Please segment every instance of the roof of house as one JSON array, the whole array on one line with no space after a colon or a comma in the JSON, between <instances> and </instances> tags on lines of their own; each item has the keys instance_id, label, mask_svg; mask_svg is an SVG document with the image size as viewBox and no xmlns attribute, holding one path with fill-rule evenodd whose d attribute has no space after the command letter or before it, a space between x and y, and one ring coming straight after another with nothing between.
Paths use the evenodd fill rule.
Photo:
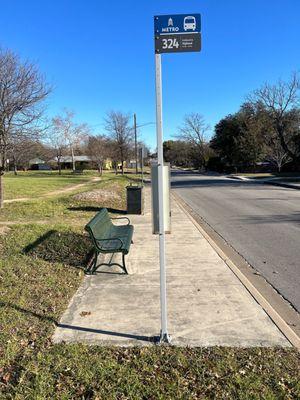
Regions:
<instances>
[{"instance_id":1,"label":"roof of house","mask_svg":"<svg viewBox=\"0 0 300 400\"><path fill-rule=\"evenodd\" d=\"M45 162L45 161L39 158L34 158L30 160L29 161L29 165L40 164L44 164Z\"/></svg>"},{"instance_id":2,"label":"roof of house","mask_svg":"<svg viewBox=\"0 0 300 400\"><path fill-rule=\"evenodd\" d=\"M93 160L88 156L84 155L83 155L79 156L74 156L74 160L80 162L89 162ZM70 156L63 156L62 158L61 156L60 162L65 163L72 163L72 157ZM52 161L57 161L57 157L55 157Z\"/></svg>"}]
</instances>

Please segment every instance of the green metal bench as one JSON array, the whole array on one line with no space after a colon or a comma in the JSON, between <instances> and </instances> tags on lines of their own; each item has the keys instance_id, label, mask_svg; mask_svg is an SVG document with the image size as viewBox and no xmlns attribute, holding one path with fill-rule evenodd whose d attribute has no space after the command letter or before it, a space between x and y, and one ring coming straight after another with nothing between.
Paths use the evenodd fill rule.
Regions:
<instances>
[{"instance_id":1,"label":"green metal bench","mask_svg":"<svg viewBox=\"0 0 300 400\"><path fill-rule=\"evenodd\" d=\"M130 224L130 220L126 217L110 218L110 217L106 208L104 208L94 216L90 222L85 227L85 229L89 234L94 246L95 254L95 258L94 263L89 272L94 273L100 265L105 265L109 266L116 265L122 268L126 274L128 273L126 268L125 257L128 253L131 246L134 227ZM111 262L112 258L111 259L109 263L102 263L97 266L97 261L99 253L108 254L112 254L112 256L116 253L122 253L122 265L117 263ZM116 226L112 222L112 220L119 220L122 219L126 219L128 224Z\"/></svg>"}]
</instances>

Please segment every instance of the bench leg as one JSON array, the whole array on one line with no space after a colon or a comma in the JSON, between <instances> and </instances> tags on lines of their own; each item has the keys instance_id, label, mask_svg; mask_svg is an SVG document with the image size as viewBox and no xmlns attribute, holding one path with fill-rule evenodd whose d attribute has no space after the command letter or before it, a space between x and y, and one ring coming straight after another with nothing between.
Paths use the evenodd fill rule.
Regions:
<instances>
[{"instance_id":1,"label":"bench leg","mask_svg":"<svg viewBox=\"0 0 300 400\"><path fill-rule=\"evenodd\" d=\"M125 256L123 252L122 254L122 258L123 268L126 274L128 274L128 272L126 268L125 260Z\"/></svg>"},{"instance_id":2,"label":"bench leg","mask_svg":"<svg viewBox=\"0 0 300 400\"><path fill-rule=\"evenodd\" d=\"M93 264L89 269L87 272L89 274L94 274L99 266L107 266L111 267L111 266L115 265L119 267L127 274L128 274L125 261L125 256L122 252L122 265L118 263L111 262L112 260L112 258L111 258L109 263L100 263L98 266L97 263L99 253L97 252L96 251Z\"/></svg>"},{"instance_id":3,"label":"bench leg","mask_svg":"<svg viewBox=\"0 0 300 400\"><path fill-rule=\"evenodd\" d=\"M95 272L97 268L97 264L99 253L97 252L96 251L94 265L93 266L92 273L94 273Z\"/></svg>"},{"instance_id":4,"label":"bench leg","mask_svg":"<svg viewBox=\"0 0 300 400\"><path fill-rule=\"evenodd\" d=\"M92 274L96 271L97 267L97 262L99 253L96 251L95 251L93 264L91 266L86 272L88 274Z\"/></svg>"}]
</instances>

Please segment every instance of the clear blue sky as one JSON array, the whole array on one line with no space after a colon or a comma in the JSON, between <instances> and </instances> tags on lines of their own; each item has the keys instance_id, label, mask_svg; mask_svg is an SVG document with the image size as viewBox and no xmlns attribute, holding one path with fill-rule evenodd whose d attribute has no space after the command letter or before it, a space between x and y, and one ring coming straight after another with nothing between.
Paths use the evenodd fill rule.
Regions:
<instances>
[{"instance_id":1,"label":"clear blue sky","mask_svg":"<svg viewBox=\"0 0 300 400\"><path fill-rule=\"evenodd\" d=\"M201 112L212 127L224 116L236 111L248 93L266 81L274 82L279 78L287 79L292 71L300 70L300 0L205 0L201 1L157 0L146 1L58 0L45 1L37 0L16 0L2 2L0 17L0 45L16 51L23 57L36 62L54 88L49 103L48 115L52 116L66 107L76 112L78 121L92 124L97 132L103 131L102 118L108 110L114 109L137 114L138 123L155 122L154 54L153 43L153 16L157 14L182 13L201 13L203 50L199 53L164 54L163 59L164 134L167 139L175 133L185 114L191 112ZM155 147L155 125L142 128L141 136L151 147Z\"/></svg>"}]
</instances>

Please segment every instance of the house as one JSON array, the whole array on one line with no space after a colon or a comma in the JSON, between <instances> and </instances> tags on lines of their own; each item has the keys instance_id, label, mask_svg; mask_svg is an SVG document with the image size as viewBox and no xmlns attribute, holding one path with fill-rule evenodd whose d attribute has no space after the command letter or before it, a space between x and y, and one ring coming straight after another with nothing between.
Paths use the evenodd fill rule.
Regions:
<instances>
[{"instance_id":1,"label":"house","mask_svg":"<svg viewBox=\"0 0 300 400\"><path fill-rule=\"evenodd\" d=\"M75 165L75 169L89 169L91 168L92 160L89 156L82 155L80 156L74 156ZM72 157L70 156L62 156L60 162L61 160L61 168L64 169L72 169ZM57 158L55 160L57 163Z\"/></svg>"},{"instance_id":2,"label":"house","mask_svg":"<svg viewBox=\"0 0 300 400\"><path fill-rule=\"evenodd\" d=\"M86 169L96 169L96 164L92 158L88 156L84 155L79 155L81 156L74 156L75 165L75 169L81 170ZM61 163L61 168L64 169L72 169L72 157L70 156L62 156L60 161ZM104 161L103 169L111 169L112 167L112 162L109 158ZM56 164L54 167L57 167L57 157L53 158L55 159L50 160L51 164Z\"/></svg>"},{"instance_id":3,"label":"house","mask_svg":"<svg viewBox=\"0 0 300 400\"><path fill-rule=\"evenodd\" d=\"M51 167L43 160L39 158L36 158L29 160L29 169L32 170L51 170Z\"/></svg>"},{"instance_id":4,"label":"house","mask_svg":"<svg viewBox=\"0 0 300 400\"><path fill-rule=\"evenodd\" d=\"M103 169L105 170L109 170L113 168L113 164L111 159L109 158L107 158L103 163Z\"/></svg>"},{"instance_id":5,"label":"house","mask_svg":"<svg viewBox=\"0 0 300 400\"><path fill-rule=\"evenodd\" d=\"M136 167L136 160L129 160L128 167L128 168L133 169L135 169ZM140 161L137 161L137 167L139 170L141 167Z\"/></svg>"}]
</instances>

